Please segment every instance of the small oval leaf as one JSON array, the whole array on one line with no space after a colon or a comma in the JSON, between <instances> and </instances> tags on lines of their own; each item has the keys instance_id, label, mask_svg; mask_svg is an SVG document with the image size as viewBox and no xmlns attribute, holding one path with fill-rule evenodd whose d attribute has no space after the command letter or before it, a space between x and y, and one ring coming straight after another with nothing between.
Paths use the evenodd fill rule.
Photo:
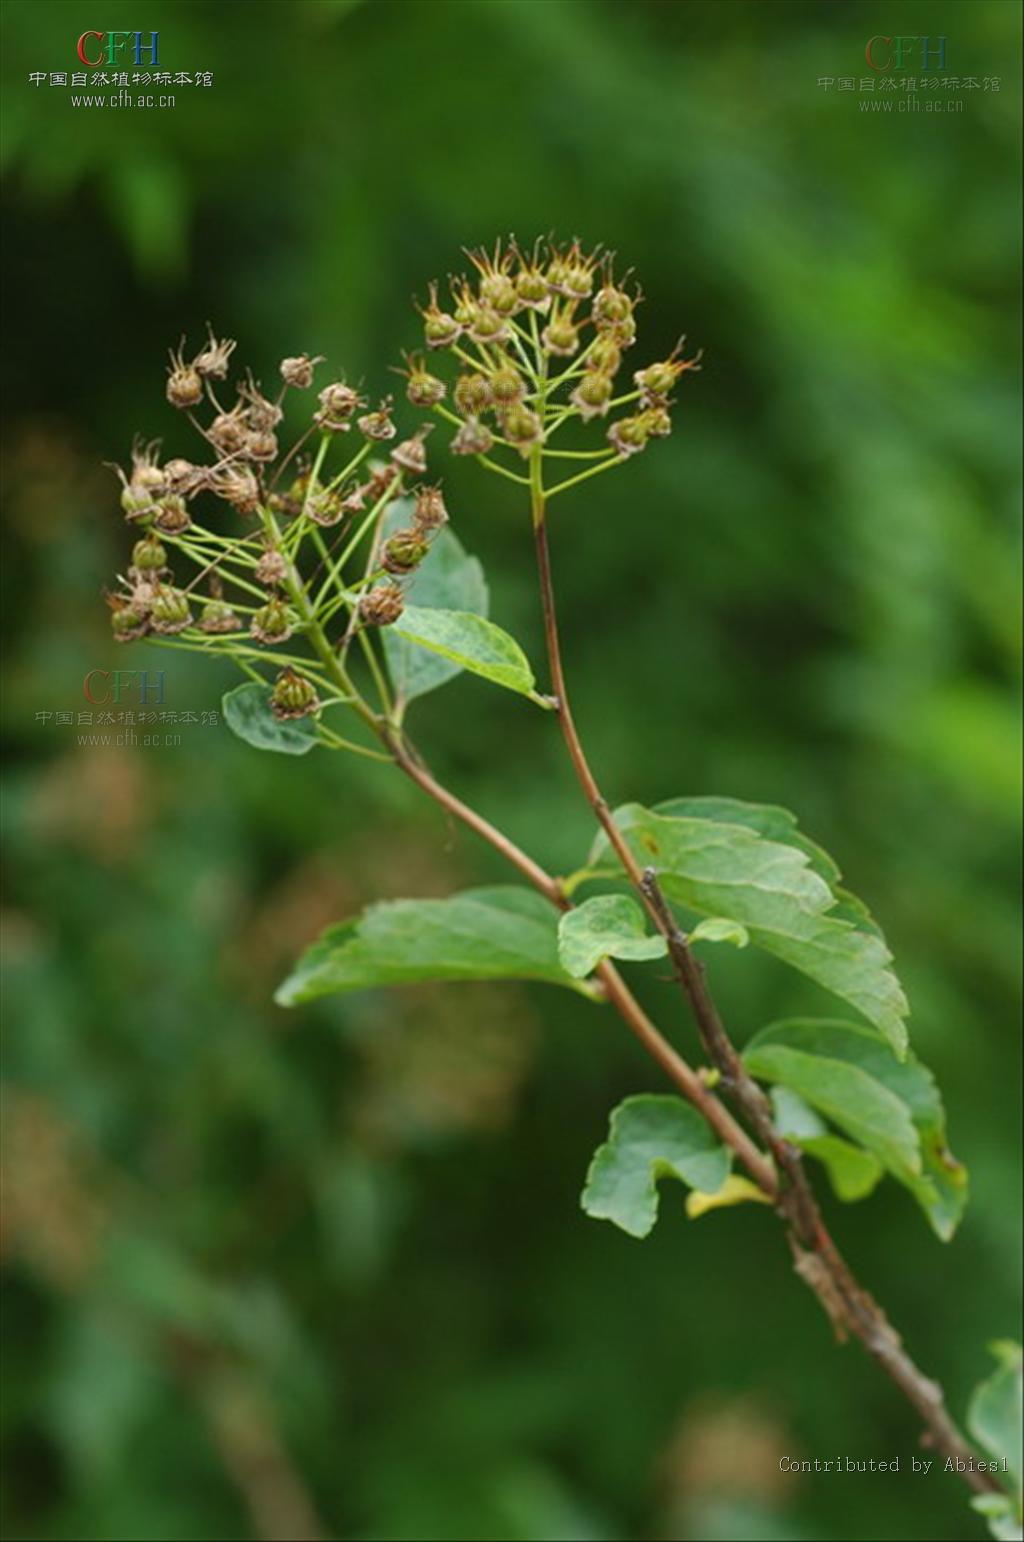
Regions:
<instances>
[{"instance_id":1,"label":"small oval leaf","mask_svg":"<svg viewBox=\"0 0 1024 1542\"><path fill-rule=\"evenodd\" d=\"M658 1179L670 1177L710 1195L722 1186L729 1173L731 1153L719 1143L702 1117L681 1099L670 1095L639 1095L625 1099L611 1114L608 1142L598 1148L591 1163L581 1201L582 1209L593 1218L607 1219L635 1238L648 1236L658 1216Z\"/></svg>"},{"instance_id":2,"label":"small oval leaf","mask_svg":"<svg viewBox=\"0 0 1024 1542\"><path fill-rule=\"evenodd\" d=\"M471 612L407 606L393 628L395 634L450 661L459 667L526 696L533 693L535 681L531 667L519 644L508 634L488 620Z\"/></svg>"},{"instance_id":3,"label":"small oval leaf","mask_svg":"<svg viewBox=\"0 0 1024 1542\"><path fill-rule=\"evenodd\" d=\"M222 699L222 708L226 724L239 738L259 749L294 755L305 755L318 744L315 721L308 717L280 722L273 714L270 704L272 687L254 681L242 685L225 694Z\"/></svg>"},{"instance_id":4,"label":"small oval leaf","mask_svg":"<svg viewBox=\"0 0 1024 1542\"><path fill-rule=\"evenodd\" d=\"M644 915L638 903L627 896L602 895L593 897L563 915L559 924L558 950L562 965L573 978L582 978L590 974L602 959L609 956L623 960L648 960L665 956L667 947L663 937L647 935Z\"/></svg>"}]
</instances>

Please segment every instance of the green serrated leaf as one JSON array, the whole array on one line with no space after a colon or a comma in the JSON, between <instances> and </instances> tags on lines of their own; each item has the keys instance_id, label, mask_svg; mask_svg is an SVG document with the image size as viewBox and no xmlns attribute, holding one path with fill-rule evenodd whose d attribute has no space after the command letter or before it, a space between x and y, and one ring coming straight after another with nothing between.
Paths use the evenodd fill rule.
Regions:
<instances>
[{"instance_id":1,"label":"green serrated leaf","mask_svg":"<svg viewBox=\"0 0 1024 1542\"><path fill-rule=\"evenodd\" d=\"M653 1229L658 1213L658 1180L671 1177L708 1195L719 1189L729 1173L730 1153L718 1143L704 1120L687 1104L673 1096L641 1095L627 1098L611 1113L609 1140L595 1151L581 1199L582 1208L592 1217L609 1220L634 1237L643 1238Z\"/></svg>"},{"instance_id":2,"label":"green serrated leaf","mask_svg":"<svg viewBox=\"0 0 1024 1542\"><path fill-rule=\"evenodd\" d=\"M858 1009L884 1035L898 1056L905 1053L907 1002L891 965L891 954L878 933L837 912L835 894L802 847L771 840L735 818L729 823L691 816L667 817L634 804L617 810L614 817L638 860L655 869L667 898L706 916L728 918L745 926L752 942L805 974ZM609 849L603 833L591 853L592 866L600 871Z\"/></svg>"},{"instance_id":3,"label":"green serrated leaf","mask_svg":"<svg viewBox=\"0 0 1024 1542\"><path fill-rule=\"evenodd\" d=\"M1019 1344L1002 1341L990 1347L999 1362L996 1370L974 1390L968 1407L967 1422L971 1435L995 1460L1006 1464L1005 1482L1020 1506L1022 1482L1022 1447L1024 1443L1024 1418L1022 1414L1022 1350Z\"/></svg>"},{"instance_id":4,"label":"green serrated leaf","mask_svg":"<svg viewBox=\"0 0 1024 1542\"><path fill-rule=\"evenodd\" d=\"M560 918L558 933L559 958L566 971L575 978L582 978L590 974L602 959L609 956L623 960L648 960L665 956L668 947L662 937L647 935L644 914L637 902L626 896L603 895L590 898Z\"/></svg>"},{"instance_id":5,"label":"green serrated leaf","mask_svg":"<svg viewBox=\"0 0 1024 1542\"><path fill-rule=\"evenodd\" d=\"M288 721L278 721L269 706L273 688L253 681L242 685L225 694L222 699L222 709L227 726L241 739L259 749L294 755L307 754L318 742L315 722L309 717Z\"/></svg>"},{"instance_id":6,"label":"green serrated leaf","mask_svg":"<svg viewBox=\"0 0 1024 1542\"><path fill-rule=\"evenodd\" d=\"M771 1091L775 1125L781 1135L821 1162L825 1168L833 1191L845 1202L854 1202L870 1194L884 1175L884 1169L878 1159L870 1152L828 1131L824 1122L798 1094L785 1086L777 1085Z\"/></svg>"},{"instance_id":7,"label":"green serrated leaf","mask_svg":"<svg viewBox=\"0 0 1024 1542\"><path fill-rule=\"evenodd\" d=\"M806 1139L797 1142L804 1152L820 1161L826 1169L831 1187L840 1200L849 1203L858 1201L869 1196L884 1176L884 1169L878 1157L832 1133Z\"/></svg>"},{"instance_id":8,"label":"green serrated leaf","mask_svg":"<svg viewBox=\"0 0 1024 1542\"><path fill-rule=\"evenodd\" d=\"M392 630L399 636L469 671L504 687L526 695L534 695L535 679L528 660L516 641L508 634L488 620L466 611L407 606Z\"/></svg>"},{"instance_id":9,"label":"green serrated leaf","mask_svg":"<svg viewBox=\"0 0 1024 1542\"><path fill-rule=\"evenodd\" d=\"M488 614L489 594L482 567L478 559L467 554L452 529L445 527L433 540L429 553L417 570L408 590L418 608L438 608L472 613L485 618ZM462 664L409 641L392 627L381 629L381 638L389 672L398 698L406 702L412 701L452 679L462 672ZM414 507L412 499L400 498L389 505L382 524L382 536L386 537L410 525Z\"/></svg>"},{"instance_id":10,"label":"green serrated leaf","mask_svg":"<svg viewBox=\"0 0 1024 1542\"><path fill-rule=\"evenodd\" d=\"M753 1076L788 1087L876 1156L886 1170L913 1193L940 1239L949 1240L961 1217L967 1200L967 1171L953 1158L946 1144L945 1112L932 1074L912 1055L897 1062L882 1036L864 1025L831 1020L799 1019L773 1024L755 1036L742 1055Z\"/></svg>"},{"instance_id":11,"label":"green serrated leaf","mask_svg":"<svg viewBox=\"0 0 1024 1542\"><path fill-rule=\"evenodd\" d=\"M360 916L329 928L305 953L274 996L279 1005L292 1006L323 995L418 982L524 978L559 984L589 995L585 987L568 975L559 963L557 947L557 914L538 893L509 886L474 889L446 899L402 900L373 905Z\"/></svg>"},{"instance_id":12,"label":"green serrated leaf","mask_svg":"<svg viewBox=\"0 0 1024 1542\"><path fill-rule=\"evenodd\" d=\"M840 880L841 874L837 864L825 850L800 831L796 816L782 806L751 803L727 797L699 796L675 798L655 805L653 812L670 817L693 817L718 823L739 824L770 840L796 847L807 856L810 867L832 887Z\"/></svg>"}]
</instances>

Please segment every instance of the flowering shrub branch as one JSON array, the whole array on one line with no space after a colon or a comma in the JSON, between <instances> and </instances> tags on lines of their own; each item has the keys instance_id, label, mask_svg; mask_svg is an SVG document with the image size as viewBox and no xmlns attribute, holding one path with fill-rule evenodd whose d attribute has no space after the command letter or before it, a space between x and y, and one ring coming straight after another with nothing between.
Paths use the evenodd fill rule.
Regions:
<instances>
[{"instance_id":1,"label":"flowering shrub branch","mask_svg":"<svg viewBox=\"0 0 1024 1542\"><path fill-rule=\"evenodd\" d=\"M123 512L135 535L130 561L108 598L114 636L228 657L247 679L224 699L228 725L254 746L290 754L341 749L389 762L503 855L528 886L475 890L443 900L383 902L313 943L277 994L286 1006L331 993L426 979L531 978L613 1006L681 1096L638 1094L616 1108L583 1188L583 1209L641 1237L656 1223L661 1181L682 1182L693 1219L723 1205L767 1201L779 1214L798 1275L812 1288L839 1337L858 1337L920 1416L927 1440L968 1485L997 1538L1018 1534L1006 1409L1019 1404L1020 1355L1009 1352L971 1405L971 1430L988 1454L979 1457L948 1415L940 1388L917 1368L883 1311L855 1278L827 1230L806 1164L816 1160L841 1201L863 1200L886 1175L904 1186L940 1238L951 1237L967 1200L967 1173L948 1150L943 1107L933 1078L908 1049L907 1004L881 931L865 905L843 887L837 866L784 809L722 798L676 797L654 807L610 807L591 768L570 704L559 634L548 529L551 500L626 462L672 431L673 393L699 362L681 350L628 372L623 363L636 338L637 285L616 276L612 255L537 242L528 253L512 242L467 254L473 273L453 280L445 302L434 284L422 309L423 348L404 357L405 397L431 418L400 439L390 396L372 406L342 378L323 385L290 450L278 438L292 399L312 390L319 359L302 355L282 360L278 392L268 397L250 373L223 397L235 343L210 336L192 359L182 343L171 355L166 399L195 425L206 462L161 461L157 444L137 441L121 478ZM572 767L597 824L595 846L572 877L559 879L435 778L403 726L410 705L464 670L519 694L557 718ZM427 481L429 433L442 425L449 451L520 487L532 527L552 694L543 695L520 645L488 618L484 575L453 534L440 485ZM765 1026L740 1052L717 1011L697 946L758 946L845 1004L849 1019L807 1017ZM613 960L638 965L668 957L709 1063L694 1069L644 1012Z\"/></svg>"}]
</instances>

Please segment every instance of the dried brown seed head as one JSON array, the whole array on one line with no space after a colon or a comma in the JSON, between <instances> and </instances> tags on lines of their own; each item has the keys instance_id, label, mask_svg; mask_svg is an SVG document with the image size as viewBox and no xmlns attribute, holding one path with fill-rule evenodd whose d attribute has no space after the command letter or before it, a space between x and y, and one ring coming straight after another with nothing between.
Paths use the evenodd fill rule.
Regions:
<instances>
[{"instance_id":1,"label":"dried brown seed head","mask_svg":"<svg viewBox=\"0 0 1024 1542\"><path fill-rule=\"evenodd\" d=\"M298 389L307 389L312 385L315 367L318 363L323 362L323 356L310 357L306 354L288 357L281 361L280 368L281 377L287 386Z\"/></svg>"},{"instance_id":2,"label":"dried brown seed head","mask_svg":"<svg viewBox=\"0 0 1024 1542\"><path fill-rule=\"evenodd\" d=\"M288 563L282 552L276 549L271 549L264 552L256 564L254 575L259 583L267 587L273 587L283 582L288 573Z\"/></svg>"},{"instance_id":3,"label":"dried brown seed head","mask_svg":"<svg viewBox=\"0 0 1024 1542\"><path fill-rule=\"evenodd\" d=\"M360 599L358 609L361 618L367 625L382 626L391 625L399 619L404 607L402 589L395 583L384 583L376 586L365 593Z\"/></svg>"},{"instance_id":4,"label":"dried brown seed head","mask_svg":"<svg viewBox=\"0 0 1024 1542\"><path fill-rule=\"evenodd\" d=\"M227 339L218 340L215 336L211 325L208 321L208 340L194 361L194 367L201 377L222 380L226 378L230 357L236 346L235 341Z\"/></svg>"},{"instance_id":5,"label":"dried brown seed head","mask_svg":"<svg viewBox=\"0 0 1024 1542\"><path fill-rule=\"evenodd\" d=\"M213 598L205 604L198 624L198 629L209 634L226 634L241 630L242 622L230 605L220 598Z\"/></svg>"},{"instance_id":6,"label":"dried brown seed head","mask_svg":"<svg viewBox=\"0 0 1024 1542\"><path fill-rule=\"evenodd\" d=\"M171 360L166 387L167 400L176 408L187 409L199 403L203 397L203 382L194 362L186 363L183 353L184 339L176 352L172 349L169 355Z\"/></svg>"},{"instance_id":7,"label":"dried brown seed head","mask_svg":"<svg viewBox=\"0 0 1024 1542\"><path fill-rule=\"evenodd\" d=\"M449 448L455 454L464 455L486 454L494 445L494 436L490 429L478 420L470 418L463 423L450 442Z\"/></svg>"},{"instance_id":8,"label":"dried brown seed head","mask_svg":"<svg viewBox=\"0 0 1024 1542\"><path fill-rule=\"evenodd\" d=\"M431 424L424 424L411 439L403 441L391 451L391 460L398 466L416 475L423 474L427 468L427 461L424 441L435 425Z\"/></svg>"}]
</instances>

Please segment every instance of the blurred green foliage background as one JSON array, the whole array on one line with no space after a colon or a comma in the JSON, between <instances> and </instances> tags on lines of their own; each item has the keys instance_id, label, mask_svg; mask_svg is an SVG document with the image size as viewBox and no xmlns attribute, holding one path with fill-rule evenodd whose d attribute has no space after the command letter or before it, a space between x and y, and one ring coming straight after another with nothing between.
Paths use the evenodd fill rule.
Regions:
<instances>
[{"instance_id":1,"label":"blurred green foliage background","mask_svg":"<svg viewBox=\"0 0 1024 1542\"><path fill-rule=\"evenodd\" d=\"M944 1086L955 1150L972 1168L973 1199L960 1236L944 1248L893 1184L863 1207L828 1206L849 1254L961 1414L992 1337L1014 1333L1017 1295L1015 857L1018 833L1017 349L1019 5L578 0L5 1L6 223L7 1034L5 1056L4 1532L16 1538L959 1538L984 1534L955 1478L785 1478L780 1456L902 1457L917 1449L914 1416L856 1348L837 1350L768 1213L735 1210L689 1224L677 1190L645 1247L579 1213L578 1189L613 1102L660 1082L616 1020L555 991L464 986L368 995L287 1014L269 1003L286 965L322 924L377 899L505 878L498 862L388 770L324 754L299 762L254 753L220 728L189 726L173 749L90 748L42 711L80 710L87 668L166 667L169 707L215 709L230 676L146 647L114 656L101 597L127 541L107 460L124 460L134 431L192 447L162 399L165 347L211 318L266 380L284 353L316 351L378 393L418 331L410 297L459 264L461 245L552 229L615 247L645 287L638 361L663 354L684 330L704 367L683 381L675 437L556 509L554 544L577 717L615 800L713 792L792 806L883 920L913 1004L913 1040ZM558 871L577 867L591 832L549 720L466 677L416 706L411 727L443 776ZM162 113L72 109L67 88L29 86L28 72L70 69L84 28L159 29L163 67L215 72ZM443 465L456 531L488 567L495 618L541 656L527 530L514 493L471 464ZM869 35L946 34L952 73L1002 79L954 115L869 115L818 78L862 77ZM779 1014L825 1003L769 959L715 955L714 986L740 1038ZM697 1050L670 985L642 976L643 997L689 1055Z\"/></svg>"}]
</instances>

